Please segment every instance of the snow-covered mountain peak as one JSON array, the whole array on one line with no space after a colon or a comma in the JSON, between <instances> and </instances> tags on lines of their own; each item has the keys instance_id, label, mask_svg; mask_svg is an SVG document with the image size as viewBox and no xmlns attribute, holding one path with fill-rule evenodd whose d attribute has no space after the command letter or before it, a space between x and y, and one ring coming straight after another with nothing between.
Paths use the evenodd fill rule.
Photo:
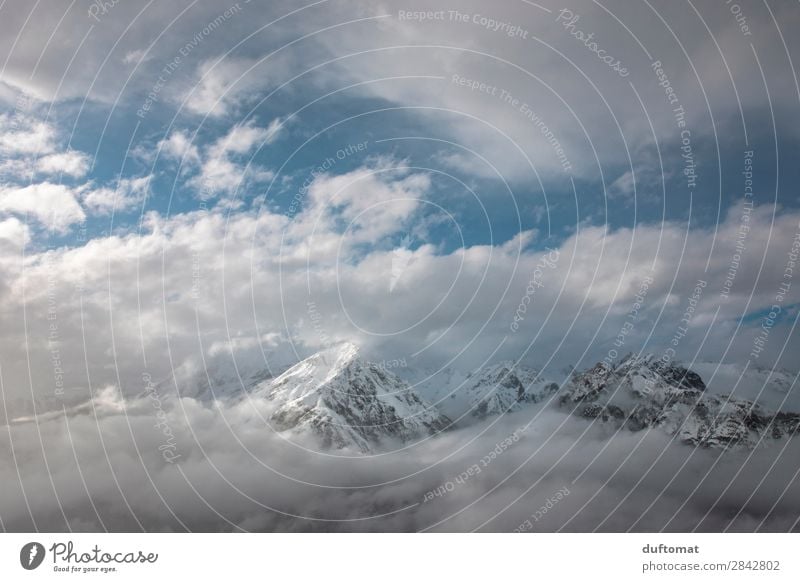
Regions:
<instances>
[{"instance_id":1,"label":"snow-covered mountain peak","mask_svg":"<svg viewBox=\"0 0 800 582\"><path fill-rule=\"evenodd\" d=\"M358 348L352 344L342 344L315 354L295 365L275 379L264 383L256 393L275 403L276 407L270 419L278 431L312 432L320 437L324 448L356 448L363 452L370 452L386 440L411 441L443 430L450 425L449 419L419 397L407 383L378 365L359 358Z\"/></svg>"},{"instance_id":2,"label":"snow-covered mountain peak","mask_svg":"<svg viewBox=\"0 0 800 582\"><path fill-rule=\"evenodd\" d=\"M321 372L335 373L344 368L360 357L360 349L356 344L349 342L344 342L316 353L302 362L311 362Z\"/></svg>"},{"instance_id":3,"label":"snow-covered mountain peak","mask_svg":"<svg viewBox=\"0 0 800 582\"><path fill-rule=\"evenodd\" d=\"M317 357L325 361L330 362L332 366L343 366L359 356L360 352L359 346L351 342L346 341L316 353L313 357Z\"/></svg>"},{"instance_id":4,"label":"snow-covered mountain peak","mask_svg":"<svg viewBox=\"0 0 800 582\"><path fill-rule=\"evenodd\" d=\"M346 342L314 354L294 365L269 383L273 390L282 386L293 385L294 397L300 397L329 383L349 367L362 364L359 357L359 348L354 344Z\"/></svg>"}]
</instances>

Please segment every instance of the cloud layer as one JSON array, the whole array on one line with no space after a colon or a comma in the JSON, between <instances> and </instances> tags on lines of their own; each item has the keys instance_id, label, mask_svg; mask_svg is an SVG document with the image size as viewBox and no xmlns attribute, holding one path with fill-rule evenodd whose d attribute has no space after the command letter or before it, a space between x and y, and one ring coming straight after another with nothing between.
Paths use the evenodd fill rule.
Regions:
<instances>
[{"instance_id":1,"label":"cloud layer","mask_svg":"<svg viewBox=\"0 0 800 582\"><path fill-rule=\"evenodd\" d=\"M715 452L671 444L663 433L617 433L547 409L533 409L495 419L493 423L444 434L410 448L376 456L352 459L304 452L271 431L262 418L268 404L260 400L208 409L187 398L173 408L150 397L129 404L123 415L111 394L105 393L84 414L16 425L2 435L2 447L13 452L0 466L5 486L0 502L5 527L10 530L211 531L510 531L521 528L530 531L786 531L798 526L796 467L784 460L797 458L797 442L782 443L749 458L744 451ZM177 444L168 458L163 455L166 426Z\"/></svg>"}]
</instances>

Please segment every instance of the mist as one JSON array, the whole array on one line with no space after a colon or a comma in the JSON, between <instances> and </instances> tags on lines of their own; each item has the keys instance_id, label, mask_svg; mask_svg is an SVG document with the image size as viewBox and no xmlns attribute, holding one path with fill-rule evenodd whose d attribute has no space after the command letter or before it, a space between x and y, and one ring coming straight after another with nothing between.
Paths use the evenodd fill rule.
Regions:
<instances>
[{"instance_id":1,"label":"mist","mask_svg":"<svg viewBox=\"0 0 800 582\"><path fill-rule=\"evenodd\" d=\"M6 531L722 531L797 531L800 514L799 451L796 439L777 441L754 452L745 449L711 450L684 446L659 430L632 432L576 418L544 403L409 444L396 443L371 456L344 450L320 451L314 442L286 438L268 425L269 403L256 399L204 405L190 398L159 402L147 397L116 408L112 394L106 393L94 399L91 411L56 415L51 419L11 424L2 430L0 474L5 485L0 496L0 514Z\"/></svg>"}]
</instances>

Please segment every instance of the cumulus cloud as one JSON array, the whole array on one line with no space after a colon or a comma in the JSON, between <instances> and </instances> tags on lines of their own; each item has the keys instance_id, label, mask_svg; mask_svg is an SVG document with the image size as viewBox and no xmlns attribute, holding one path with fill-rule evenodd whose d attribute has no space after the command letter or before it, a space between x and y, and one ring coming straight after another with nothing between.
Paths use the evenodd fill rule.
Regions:
<instances>
[{"instance_id":1,"label":"cumulus cloud","mask_svg":"<svg viewBox=\"0 0 800 582\"><path fill-rule=\"evenodd\" d=\"M190 165L199 162L200 156L197 146L191 142L190 138L183 131L175 130L167 137L158 142L158 150L168 159L183 160L183 162Z\"/></svg>"},{"instance_id":2,"label":"cumulus cloud","mask_svg":"<svg viewBox=\"0 0 800 582\"><path fill-rule=\"evenodd\" d=\"M27 114L18 112L17 113L0 115L0 151L7 155L46 154L53 152L55 148L56 131L52 125L38 120Z\"/></svg>"},{"instance_id":3,"label":"cumulus cloud","mask_svg":"<svg viewBox=\"0 0 800 582\"><path fill-rule=\"evenodd\" d=\"M14 113L0 116L0 150L5 155L0 167L4 178L0 185L0 212L27 216L43 227L63 235L74 225L84 221L86 215L78 200L87 186L74 186L61 183L65 178L69 181L86 176L90 166L90 157L82 152L61 147L61 135L54 124L37 119L29 100L22 100Z\"/></svg>"},{"instance_id":4,"label":"cumulus cloud","mask_svg":"<svg viewBox=\"0 0 800 582\"><path fill-rule=\"evenodd\" d=\"M241 159L258 148L262 148L274 142L277 138L282 127L281 119L274 119L266 127L257 125L254 120L233 126L227 133L205 148L203 154L199 172L186 182L196 189L200 198L208 199L221 194L226 195L232 194L244 184L270 180L274 174L269 170L249 161L243 164ZM173 135L168 138L168 152L173 156L176 148L189 147L182 141L186 139L179 133L177 138ZM184 161L192 162L197 151L190 148L184 152L187 156Z\"/></svg>"},{"instance_id":5,"label":"cumulus cloud","mask_svg":"<svg viewBox=\"0 0 800 582\"><path fill-rule=\"evenodd\" d=\"M44 182L23 187L6 187L0 188L0 211L32 216L43 226L59 232L64 232L72 225L83 221L86 216L77 200L78 194L74 189L61 184Z\"/></svg>"},{"instance_id":6,"label":"cumulus cloud","mask_svg":"<svg viewBox=\"0 0 800 582\"><path fill-rule=\"evenodd\" d=\"M37 168L39 172L47 174L62 174L77 178L84 176L88 170L89 166L89 157L81 152L71 151L58 153L47 155L37 160Z\"/></svg>"},{"instance_id":7,"label":"cumulus cloud","mask_svg":"<svg viewBox=\"0 0 800 582\"><path fill-rule=\"evenodd\" d=\"M93 189L88 187L82 194L82 203L93 215L107 215L113 212L123 212L129 210L142 203L147 195L152 176L143 176L143 177L119 179L116 189L106 187Z\"/></svg>"},{"instance_id":8,"label":"cumulus cloud","mask_svg":"<svg viewBox=\"0 0 800 582\"><path fill-rule=\"evenodd\" d=\"M211 146L209 154L213 156L219 156L231 154L245 154L249 152L256 146L260 146L270 144L277 138L278 134L282 127L282 123L280 119L273 119L267 127L259 127L253 122L237 125L232 128L227 134Z\"/></svg>"},{"instance_id":9,"label":"cumulus cloud","mask_svg":"<svg viewBox=\"0 0 800 582\"><path fill-rule=\"evenodd\" d=\"M14 217L0 221L0 239L19 247L26 245L30 240L30 230L27 225Z\"/></svg>"},{"instance_id":10,"label":"cumulus cloud","mask_svg":"<svg viewBox=\"0 0 800 582\"><path fill-rule=\"evenodd\" d=\"M338 251L351 250L356 243L379 242L384 236L403 230L422 203L430 186L430 176L420 173L408 173L396 164L390 163L372 168L365 168L335 176L322 174L315 179L308 189L308 202L301 219L292 225L290 234L310 252L322 251L319 256L323 258L327 254L324 249L329 247L321 238L331 235L346 242L348 246ZM307 241L301 242L304 237L309 237Z\"/></svg>"}]
</instances>

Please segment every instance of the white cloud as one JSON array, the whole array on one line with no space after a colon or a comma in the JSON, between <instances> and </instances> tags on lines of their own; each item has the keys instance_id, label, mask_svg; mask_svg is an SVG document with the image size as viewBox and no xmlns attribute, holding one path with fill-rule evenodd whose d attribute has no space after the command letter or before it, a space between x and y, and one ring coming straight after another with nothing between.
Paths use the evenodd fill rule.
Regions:
<instances>
[{"instance_id":1,"label":"white cloud","mask_svg":"<svg viewBox=\"0 0 800 582\"><path fill-rule=\"evenodd\" d=\"M599 181L598 163L615 172L630 164L627 153L652 140L651 122L668 166L680 169L678 134L672 109L650 65L660 59L680 99L694 140L713 139L717 133L708 116L740 132L739 98L751 133L764 135L769 119L761 116L768 100L779 118L791 119L798 97L781 37L770 39L760 35L759 61L775 65L763 68L770 95L765 94L763 84L750 82L761 74L735 22L726 11L699 9L705 21L669 6L628 8L610 7L616 18L595 3L582 0L569 8L580 17L579 26L609 54L619 55L632 74L626 79L616 74L556 21L560 7L544 3L549 12L527 4L496 4L488 12L484 2L471 0L460 3L459 10L468 17L466 22L449 18L446 6L444 19L421 21L398 18L398 11L379 3L362 9L371 15L388 17L354 27L355 33L319 35L318 41L333 55L350 55L315 72L315 81L327 89L337 89L347 83L362 83L355 89L398 105L416 108L413 114L436 137L442 136L485 157L509 180L535 182L534 168L546 180L565 180L568 175ZM462 169L481 178L493 172L483 161L458 147L443 147L445 157ZM520 27L527 37L512 37L479 23L480 17ZM773 10L785 36L799 16L785 7ZM776 29L770 13L765 9L749 13L749 23L759 22L762 31ZM677 42L666 26L685 29L688 21L704 32ZM542 122L554 135L572 165L565 173L553 142L543 136ZM404 12L436 9L421 0L406 2ZM332 7L342 20L353 13L349 7ZM453 81L454 76L477 84L463 85ZM640 47L634 35L643 40L650 57ZM398 79L420 75L441 79ZM652 26L662 16L666 27ZM387 46L408 48L375 51ZM629 80L634 79L636 92L632 91ZM321 20L328 14L314 15Z\"/></svg>"},{"instance_id":2,"label":"white cloud","mask_svg":"<svg viewBox=\"0 0 800 582\"><path fill-rule=\"evenodd\" d=\"M267 127L260 127L253 121L237 125L230 129L228 133L211 146L209 152L212 157L216 157L231 154L245 155L257 146L262 147L274 142L283 126L281 119L277 118L271 121Z\"/></svg>"},{"instance_id":3,"label":"white cloud","mask_svg":"<svg viewBox=\"0 0 800 582\"><path fill-rule=\"evenodd\" d=\"M200 155L197 146L193 144L188 135L182 131L176 130L171 133L168 137L159 141L157 145L158 149L169 159L182 160L183 164L191 165L200 162Z\"/></svg>"},{"instance_id":4,"label":"white cloud","mask_svg":"<svg viewBox=\"0 0 800 582\"><path fill-rule=\"evenodd\" d=\"M248 75L248 70L254 65L254 61L244 59L226 58L222 60L212 58L200 64L197 69L195 84L189 88L184 98L183 103L186 109L195 114L219 117L226 115L239 104L246 94L246 89L253 84L253 77Z\"/></svg>"},{"instance_id":5,"label":"white cloud","mask_svg":"<svg viewBox=\"0 0 800 582\"><path fill-rule=\"evenodd\" d=\"M297 241L308 234L311 228L315 236L333 235L341 237L350 244L379 242L384 236L404 230L407 222L419 208L430 186L430 177L425 173L409 173L396 164L374 168L364 168L337 176L321 175L314 180L308 189L309 204L303 213L306 219L295 224L290 231L297 236Z\"/></svg>"},{"instance_id":6,"label":"white cloud","mask_svg":"<svg viewBox=\"0 0 800 582\"><path fill-rule=\"evenodd\" d=\"M609 197L629 197L633 195L635 182L631 171L626 171L612 182L608 190L609 194Z\"/></svg>"},{"instance_id":7,"label":"white cloud","mask_svg":"<svg viewBox=\"0 0 800 582\"><path fill-rule=\"evenodd\" d=\"M21 247L28 244L31 240L29 227L16 218L13 217L0 221L0 239L9 243L17 247Z\"/></svg>"},{"instance_id":8,"label":"white cloud","mask_svg":"<svg viewBox=\"0 0 800 582\"><path fill-rule=\"evenodd\" d=\"M64 174L75 178L83 177L89 169L90 161L88 156L81 152L72 150L64 152L55 153L42 157L37 160L37 168L39 172L47 174Z\"/></svg>"},{"instance_id":9,"label":"white cloud","mask_svg":"<svg viewBox=\"0 0 800 582\"><path fill-rule=\"evenodd\" d=\"M140 64L151 58L150 55L146 55L146 51L142 49L138 49L136 50L132 50L126 53L122 60L124 64Z\"/></svg>"},{"instance_id":10,"label":"white cloud","mask_svg":"<svg viewBox=\"0 0 800 582\"><path fill-rule=\"evenodd\" d=\"M253 181L265 181L274 177L272 172L249 161L245 167L238 158L242 158L256 149L272 143L276 140L282 127L281 119L274 119L266 127L258 126L254 120L233 127L223 136L204 149L200 172L189 180L188 184L198 189L198 197L207 198L220 194L232 194L240 185ZM171 147L177 148L183 143L180 137L178 143Z\"/></svg>"},{"instance_id":11,"label":"white cloud","mask_svg":"<svg viewBox=\"0 0 800 582\"><path fill-rule=\"evenodd\" d=\"M73 149L62 150L59 145L59 132L54 124L41 121L26 111L18 111L13 114L0 115L0 152L4 154L0 169L11 182L26 182L32 180L37 174L73 178L80 178L86 175L91 164L91 159L87 154Z\"/></svg>"},{"instance_id":12,"label":"white cloud","mask_svg":"<svg viewBox=\"0 0 800 582\"><path fill-rule=\"evenodd\" d=\"M86 188L82 193L82 201L84 205L92 214L101 215L107 215L113 212L123 212L129 210L142 203L146 196L149 188L151 177L146 176L135 178L126 178L119 180L116 189L105 187L96 189Z\"/></svg>"},{"instance_id":13,"label":"white cloud","mask_svg":"<svg viewBox=\"0 0 800 582\"><path fill-rule=\"evenodd\" d=\"M174 101L190 113L217 118L228 116L240 110L242 105L255 102L271 89L278 86L282 80L291 78L297 72L296 68L309 59L310 53L294 51L291 47L281 51L265 52L261 58L232 56L215 45L213 49L209 46L211 57L207 57L199 63L188 83L183 83L175 94ZM282 26L280 31L276 30L271 34L275 37L294 34L295 30L305 29L306 23L299 22L294 25Z\"/></svg>"},{"instance_id":14,"label":"white cloud","mask_svg":"<svg viewBox=\"0 0 800 582\"><path fill-rule=\"evenodd\" d=\"M43 225L58 232L64 232L73 224L82 222L86 215L77 201L76 191L64 185L45 182L22 187L12 187L8 186L0 188L0 211L31 215Z\"/></svg>"},{"instance_id":15,"label":"white cloud","mask_svg":"<svg viewBox=\"0 0 800 582\"><path fill-rule=\"evenodd\" d=\"M29 160L12 158L6 158L0 162L0 174L13 181L21 181L27 179L29 180L33 178L34 170Z\"/></svg>"},{"instance_id":16,"label":"white cloud","mask_svg":"<svg viewBox=\"0 0 800 582\"><path fill-rule=\"evenodd\" d=\"M40 155L53 152L55 148L56 131L50 124L37 120L26 114L6 114L0 115L0 152L11 156L36 154Z\"/></svg>"}]
</instances>

